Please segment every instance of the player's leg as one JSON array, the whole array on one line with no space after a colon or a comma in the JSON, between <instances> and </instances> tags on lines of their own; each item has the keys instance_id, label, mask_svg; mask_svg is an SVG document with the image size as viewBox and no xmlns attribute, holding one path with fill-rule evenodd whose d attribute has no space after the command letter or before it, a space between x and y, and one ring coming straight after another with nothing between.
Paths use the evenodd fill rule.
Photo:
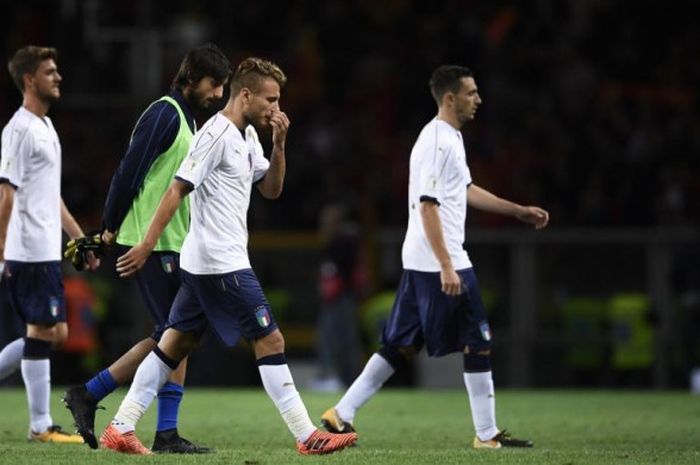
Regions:
<instances>
[{"instance_id":1,"label":"player's leg","mask_svg":"<svg viewBox=\"0 0 700 465\"><path fill-rule=\"evenodd\" d=\"M321 423L327 431L338 433L347 433L355 431L353 424L357 411L375 395L389 378L398 370L403 369L417 352L415 346L399 347L391 345L384 345L370 357L363 370L335 406L325 411L321 418Z\"/></svg>"},{"instance_id":2,"label":"player's leg","mask_svg":"<svg viewBox=\"0 0 700 465\"><path fill-rule=\"evenodd\" d=\"M64 433L59 426L54 425L50 413L50 355L52 348L59 348L67 338L68 332L65 320L65 303L59 262L27 263L7 261L5 274L3 280L9 303L26 324L26 330L22 352L21 371L26 390L30 417L29 439L34 441L49 442L82 443L80 436Z\"/></svg>"},{"instance_id":3,"label":"player's leg","mask_svg":"<svg viewBox=\"0 0 700 465\"><path fill-rule=\"evenodd\" d=\"M302 455L325 454L340 450L355 443L357 437L355 433L343 435L328 433L318 430L312 423L307 410L295 385L284 354L284 340L282 334L276 327L272 332L252 341L258 367L264 387L297 442L297 449Z\"/></svg>"},{"instance_id":4,"label":"player's leg","mask_svg":"<svg viewBox=\"0 0 700 465\"><path fill-rule=\"evenodd\" d=\"M152 452L143 446L134 433L137 424L158 393L180 364L196 345L198 337L191 333L186 333L170 328L163 335L157 347L146 357L137 370L129 390L112 421L100 438L100 443L105 447L120 452L136 454L148 454Z\"/></svg>"},{"instance_id":5,"label":"player's leg","mask_svg":"<svg viewBox=\"0 0 700 465\"><path fill-rule=\"evenodd\" d=\"M95 413L98 408L98 402L114 391L117 387L132 380L137 368L143 360L157 345L157 341L151 337L141 340L111 365L98 373L83 385L73 386L66 391L63 397L63 401L72 414L77 431L91 448L96 449L98 444L94 431Z\"/></svg>"},{"instance_id":6,"label":"player's leg","mask_svg":"<svg viewBox=\"0 0 700 465\"><path fill-rule=\"evenodd\" d=\"M154 252L149 257L143 268L137 273L136 278L142 297L148 308L155 323L155 329L152 338L158 341L166 328L173 303L181 285L179 262L179 254L172 252ZM184 385L187 362L185 357L158 394L158 410L157 425L152 450L156 452L183 453L205 453L212 452L209 448L198 446L181 437L178 432L179 408L185 392Z\"/></svg>"},{"instance_id":7,"label":"player's leg","mask_svg":"<svg viewBox=\"0 0 700 465\"><path fill-rule=\"evenodd\" d=\"M297 450L303 454L324 454L339 450L355 442L356 435L341 436L319 431L313 425L297 390L286 362L284 351L284 339L275 322L269 305L256 276L251 268L213 277L196 277L202 305L210 326L225 345L234 346L241 336L251 340L264 388L297 441ZM189 279L189 275L185 274L183 279Z\"/></svg>"},{"instance_id":8,"label":"player's leg","mask_svg":"<svg viewBox=\"0 0 700 465\"><path fill-rule=\"evenodd\" d=\"M25 337L20 337L6 345L0 352L0 382L20 369L22 357L24 352L25 342Z\"/></svg>"},{"instance_id":9,"label":"player's leg","mask_svg":"<svg viewBox=\"0 0 700 465\"><path fill-rule=\"evenodd\" d=\"M139 365L156 346L165 328L171 307L180 286L178 254L167 252L154 252L147 260L144 266L135 276L142 298L152 317L155 327L152 335L136 344L126 353L106 369L104 369L83 385L69 388L64 396L64 402L71 411L78 431L92 448L97 448L97 440L94 433L95 414L99 402L119 386L131 381ZM199 447L180 437L177 430L177 423L180 403L183 397L186 362L173 373L173 377L163 388L163 394L159 394L158 421L154 447L155 451L162 451L184 453L199 453L210 452L209 448ZM127 247L121 247L119 252L126 252Z\"/></svg>"},{"instance_id":10,"label":"player's leg","mask_svg":"<svg viewBox=\"0 0 700 465\"><path fill-rule=\"evenodd\" d=\"M464 371L464 380L468 395L476 435L473 442L473 448L528 447L532 447L532 442L513 438L503 430L499 430L496 423L495 408L495 394L491 368L491 333L473 269L460 270L459 274L465 285L465 293L457 299L457 305L461 338L465 343L463 359Z\"/></svg>"},{"instance_id":11,"label":"player's leg","mask_svg":"<svg viewBox=\"0 0 700 465\"><path fill-rule=\"evenodd\" d=\"M130 389L113 420L100 438L100 442L103 446L120 452L140 454L151 453L143 446L134 433L136 424L162 387L194 347L208 324L197 299L192 276L183 271L183 276L187 276L177 294L171 310L169 327L162 336L158 345L141 363L135 375Z\"/></svg>"},{"instance_id":12,"label":"player's leg","mask_svg":"<svg viewBox=\"0 0 700 465\"><path fill-rule=\"evenodd\" d=\"M370 398L374 396L395 371L405 366L422 345L422 336L414 289L415 272L405 271L400 282L395 302L382 333L382 346L380 350L373 354L358 377L335 406L325 411L321 419L323 426L329 431L337 433L355 432L353 424L356 413Z\"/></svg>"}]
</instances>

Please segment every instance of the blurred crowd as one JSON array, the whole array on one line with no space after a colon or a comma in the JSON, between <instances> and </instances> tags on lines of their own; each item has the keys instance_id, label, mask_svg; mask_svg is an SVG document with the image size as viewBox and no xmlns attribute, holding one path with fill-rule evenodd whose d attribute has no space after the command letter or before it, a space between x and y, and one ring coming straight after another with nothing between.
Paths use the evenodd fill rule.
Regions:
<instances>
[{"instance_id":1,"label":"blurred crowd","mask_svg":"<svg viewBox=\"0 0 700 465\"><path fill-rule=\"evenodd\" d=\"M469 163L476 183L521 202L543 205L551 211L554 227L696 225L700 208L700 118L696 83L700 81L700 63L694 56L700 45L700 30L692 26L693 17L678 4L594 0L521 2L449 0L433 2L398 0L256 2L135 0L120 2L63 0L56 2L27 1L8 9L1 20L4 58L26 43L58 46L64 99L51 110L64 150L64 196L73 211L97 227L111 174L123 154L131 128L143 104L165 92L181 58L190 46L210 40L226 51L234 64L247 55L262 55L279 63L290 78L281 103L293 122L288 143L289 163L284 197L278 202L255 201L251 213L251 229L315 229L320 208L329 201L342 201L358 211L361 223L368 227L404 226L409 151L418 131L436 112L426 84L431 71L441 63L459 63L473 68L484 104L466 133ZM21 101L6 72L0 73L0 120L7 121ZM476 214L469 221L474 226L508 225L508 218Z\"/></svg>"}]
</instances>

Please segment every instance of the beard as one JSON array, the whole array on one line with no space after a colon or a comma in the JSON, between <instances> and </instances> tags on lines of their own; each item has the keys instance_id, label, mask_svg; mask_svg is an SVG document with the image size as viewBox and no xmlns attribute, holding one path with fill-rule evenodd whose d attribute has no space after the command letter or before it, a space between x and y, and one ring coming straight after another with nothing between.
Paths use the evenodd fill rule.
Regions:
<instances>
[{"instance_id":1,"label":"beard","mask_svg":"<svg viewBox=\"0 0 700 465\"><path fill-rule=\"evenodd\" d=\"M193 89L186 98L187 101L195 111L202 111L206 110L216 103L220 99L216 97L207 97Z\"/></svg>"},{"instance_id":2,"label":"beard","mask_svg":"<svg viewBox=\"0 0 700 465\"><path fill-rule=\"evenodd\" d=\"M50 103L57 102L60 98L60 90L55 89L59 91L55 93L53 89L44 90L42 89L37 89L37 96L43 101Z\"/></svg>"}]
</instances>

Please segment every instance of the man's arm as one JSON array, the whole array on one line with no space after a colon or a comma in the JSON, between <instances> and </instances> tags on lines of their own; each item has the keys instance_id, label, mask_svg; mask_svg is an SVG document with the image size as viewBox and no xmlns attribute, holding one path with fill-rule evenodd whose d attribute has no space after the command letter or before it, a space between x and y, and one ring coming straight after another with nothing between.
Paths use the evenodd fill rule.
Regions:
<instances>
[{"instance_id":1,"label":"man's arm","mask_svg":"<svg viewBox=\"0 0 700 465\"><path fill-rule=\"evenodd\" d=\"M539 207L533 206L523 206L501 198L482 188L474 184L470 184L468 188L467 202L469 206L483 211L505 215L514 217L523 222L533 224L536 229L541 229L547 226L549 219L549 213L545 210Z\"/></svg>"},{"instance_id":2,"label":"man's arm","mask_svg":"<svg viewBox=\"0 0 700 465\"><path fill-rule=\"evenodd\" d=\"M285 148L286 137L288 129L290 123L285 113L277 111L271 115L270 123L273 128L273 146L270 161L270 165L264 177L256 184L259 191L265 198L272 199L276 199L281 195L286 171Z\"/></svg>"},{"instance_id":3,"label":"man's arm","mask_svg":"<svg viewBox=\"0 0 700 465\"><path fill-rule=\"evenodd\" d=\"M453 266L450 256L445 243L439 212L439 205L431 201L422 201L420 204L420 212L424 230L428 241L440 265L441 270L440 273L442 291L449 295L457 295L461 293L461 281Z\"/></svg>"},{"instance_id":4,"label":"man's arm","mask_svg":"<svg viewBox=\"0 0 700 465\"><path fill-rule=\"evenodd\" d=\"M4 251L8 226L14 201L15 188L8 182L3 182L0 186L0 261L4 263Z\"/></svg>"},{"instance_id":5,"label":"man's arm","mask_svg":"<svg viewBox=\"0 0 700 465\"><path fill-rule=\"evenodd\" d=\"M63 229L70 239L75 239L84 236L84 234L82 230L73 216L70 212L62 199L61 200L61 221Z\"/></svg>"},{"instance_id":6,"label":"man's arm","mask_svg":"<svg viewBox=\"0 0 700 465\"><path fill-rule=\"evenodd\" d=\"M71 240L85 236L84 233L75 219L66 206L62 198L61 198L60 203L62 227ZM100 259L96 257L92 251L91 251L86 254L87 263L86 264L85 269L90 270L96 270L100 265Z\"/></svg>"},{"instance_id":7,"label":"man's arm","mask_svg":"<svg viewBox=\"0 0 700 465\"><path fill-rule=\"evenodd\" d=\"M155 246L163 231L170 221L184 198L193 190L192 185L185 181L176 178L164 194L152 219L143 241L118 258L116 268L121 278L132 275L142 267Z\"/></svg>"}]
</instances>

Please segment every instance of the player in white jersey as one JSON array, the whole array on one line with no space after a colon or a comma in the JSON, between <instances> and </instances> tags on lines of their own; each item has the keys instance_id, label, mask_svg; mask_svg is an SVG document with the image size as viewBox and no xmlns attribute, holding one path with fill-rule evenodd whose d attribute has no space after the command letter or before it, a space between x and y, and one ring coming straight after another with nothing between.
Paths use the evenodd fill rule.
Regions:
<instances>
[{"instance_id":1,"label":"player in white jersey","mask_svg":"<svg viewBox=\"0 0 700 465\"><path fill-rule=\"evenodd\" d=\"M15 53L8 65L11 76L23 96L23 103L3 130L0 160L0 260L3 270L2 282L12 307L20 315L26 326L26 335L8 344L0 353L0 375L5 376L20 368L27 393L30 416L29 440L42 442L83 443L81 436L64 433L58 425L54 425L49 408L50 382L50 352L52 348L60 348L67 338L68 332L60 266L61 254L62 229L72 238L83 237L83 232L61 199L61 148L58 136L47 113L52 102L59 99L61 77L57 69L55 48L26 46ZM96 269L100 262L90 253L86 264L88 269Z\"/></svg>"},{"instance_id":2,"label":"player in white jersey","mask_svg":"<svg viewBox=\"0 0 700 465\"><path fill-rule=\"evenodd\" d=\"M460 128L473 118L481 101L471 70L460 66L441 66L435 70L430 81L430 88L438 106L438 115L423 128L411 152L409 186L409 223L402 251L403 273L393 308L383 330L381 349L370 358L362 372L338 403L322 415L322 422L327 430L340 433L354 432L353 422L357 410L373 396L393 373L425 345L429 356L440 356L454 352L463 352L464 380L468 393L476 436L471 444L476 448L531 447L532 441L516 439L496 426L495 403L490 360L491 334L471 262L463 246L467 206L490 212L513 216L540 229L548 224L549 214L539 207L518 205L496 196L472 182Z\"/></svg>"},{"instance_id":3,"label":"player in white jersey","mask_svg":"<svg viewBox=\"0 0 700 465\"><path fill-rule=\"evenodd\" d=\"M285 144L289 121L279 106L280 90L286 81L284 73L274 63L256 58L247 58L238 67L231 81L231 96L224 110L210 119L195 135L190 145L190 151L177 172L175 180L163 197L143 241L117 260L117 270L121 276L128 276L143 266L155 243L183 198L191 192L191 223L181 251L182 284L171 310L167 328L158 345L139 366L131 387L113 420L100 439L103 446L121 452L137 454L150 454L134 434L135 426L170 374L194 347L206 328L210 327L225 345L234 346L242 335L251 342L264 386L296 440L298 451L303 454L326 454L346 447L356 442L356 435L340 435L323 432L314 427L292 379L284 354L284 339L274 320L269 304L251 267L247 251L247 213L253 184L265 198L274 199L281 194L286 167ZM272 126L272 151L269 162L264 156L256 129Z\"/></svg>"}]
</instances>

